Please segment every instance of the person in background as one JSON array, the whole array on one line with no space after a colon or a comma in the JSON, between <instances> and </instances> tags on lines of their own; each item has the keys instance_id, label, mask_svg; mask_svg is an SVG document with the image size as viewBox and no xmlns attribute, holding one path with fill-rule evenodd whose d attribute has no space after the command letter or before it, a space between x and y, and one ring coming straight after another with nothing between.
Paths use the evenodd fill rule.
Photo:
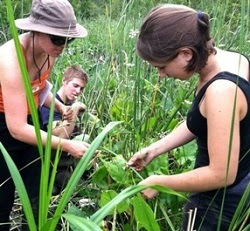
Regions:
<instances>
[{"instance_id":1,"label":"person in background","mask_svg":"<svg viewBox=\"0 0 250 231\"><path fill-rule=\"evenodd\" d=\"M52 129L52 134L65 139L69 139L75 136L80 134L80 132L76 125L77 117L86 110L86 105L80 102L75 102L78 96L82 94L85 87L88 81L88 75L83 69L76 65L68 66L63 75L62 81L62 85L57 92L56 97L61 103L68 106L72 106L74 112L71 121L63 120L62 114L55 112L54 113ZM60 157L59 163L58 163L56 176L53 191L53 195L59 194L64 188L70 177L75 164L74 158L68 155L68 153L63 152ZM50 109L42 105L39 110L43 129L47 132L47 126L49 122L49 117Z\"/></svg>"},{"instance_id":2,"label":"person in background","mask_svg":"<svg viewBox=\"0 0 250 231\"><path fill-rule=\"evenodd\" d=\"M18 62L17 55L13 39L0 46L0 68L1 72L0 79L0 141L10 155L20 172L30 199L36 221L37 223L38 215L38 204L41 167L40 157L37 146L37 141L34 127L32 121L26 95ZM87 30L82 26L77 23L73 8L68 0L33 0L30 17L19 19L15 21L17 28L27 32L19 35L19 38L25 60L28 73L37 109L42 104L49 107L51 102L52 96L49 89L47 80L56 59L62 52L65 47L76 38L82 38L87 36ZM9 171L2 153L0 155L0 231L9 230L9 216L14 200L15 187L12 180L6 180L11 177ZM81 158L88 148L89 144L84 142L66 139L62 139L56 136L52 136L52 148L56 150L59 144L62 151L69 153L76 158ZM65 120L71 120L74 110L70 109L56 99L55 110L63 115ZM47 140L47 133L41 130L42 145L45 145ZM24 225L23 230L29 229Z\"/></svg>"},{"instance_id":3,"label":"person in background","mask_svg":"<svg viewBox=\"0 0 250 231\"><path fill-rule=\"evenodd\" d=\"M187 119L180 124L177 128L163 138L142 149L133 155L127 164L139 172L155 158L160 155L196 139L198 150L194 169L188 172L172 175L152 175L141 181L139 185L160 185L179 191L190 192L188 200L184 209L184 215L182 230L189 230L188 223L188 217L189 211L197 209L193 230L216 230L222 205L224 189L226 191L220 230L227 230L241 198L250 180L250 157L249 153L250 147L250 106L249 60L244 56L236 52L222 50L214 46L213 41L210 36L210 27L208 14L182 5L165 4L154 7L149 13L142 24L137 41L137 54L158 70L160 78L168 78L172 77L181 80L187 80L196 73L199 75L195 96L191 107L187 115ZM157 195L157 191L149 187L142 192L145 197L152 198ZM233 133L231 147L230 144L230 133ZM233 112L235 102L235 111Z\"/></svg>"}]
</instances>

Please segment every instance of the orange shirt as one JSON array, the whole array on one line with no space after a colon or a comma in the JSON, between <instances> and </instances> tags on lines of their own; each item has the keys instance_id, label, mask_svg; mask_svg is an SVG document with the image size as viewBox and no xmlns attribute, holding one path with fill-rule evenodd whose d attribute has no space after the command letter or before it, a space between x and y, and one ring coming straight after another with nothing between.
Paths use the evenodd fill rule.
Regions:
<instances>
[{"instance_id":1,"label":"orange shirt","mask_svg":"<svg viewBox=\"0 0 250 231\"><path fill-rule=\"evenodd\" d=\"M38 109L39 103L39 96L42 91L44 88L46 84L46 80L47 80L50 74L51 68L48 60L48 66L49 66L47 70L40 76L40 79L37 79L32 82L31 83L32 90L35 102L35 103ZM1 84L0 86L0 112L4 113L4 103L3 98ZM25 52L23 47L22 46L26 62L26 67L27 65L27 60ZM30 114L30 111L29 106L27 101L27 104L28 114ZM28 67L27 68L28 70Z\"/></svg>"}]
</instances>

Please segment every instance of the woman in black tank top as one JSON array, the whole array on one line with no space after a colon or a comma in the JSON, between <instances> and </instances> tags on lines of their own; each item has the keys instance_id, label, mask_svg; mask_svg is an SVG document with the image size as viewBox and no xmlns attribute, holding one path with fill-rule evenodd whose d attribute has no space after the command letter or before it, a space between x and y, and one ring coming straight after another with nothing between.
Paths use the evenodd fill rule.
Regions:
<instances>
[{"instance_id":1,"label":"woman in black tank top","mask_svg":"<svg viewBox=\"0 0 250 231\"><path fill-rule=\"evenodd\" d=\"M250 94L249 71L249 60L240 54L221 50L215 47L209 32L210 27L208 14L194 10L186 6L166 4L154 7L145 19L141 27L137 42L137 51L140 57L158 69L160 78L173 77L182 80L188 80L194 73L198 73L200 77L195 98L185 121L169 134L160 140L142 149L133 155L129 162L130 166L140 171L156 157L173 149L196 139L198 148L198 152L194 169L188 172L174 175L153 175L140 182L141 185L162 185L180 191L191 192L184 210L182 230L188 230L188 213L191 209L197 211L193 230L217 230L220 212L223 205L222 221L220 225L220 230L228 230L230 223L241 198L250 180ZM157 196L157 191L149 188L142 192L147 199ZM249 195L246 204L249 208ZM230 134L234 134L230 142ZM226 189L225 198L222 197Z\"/></svg>"}]
</instances>

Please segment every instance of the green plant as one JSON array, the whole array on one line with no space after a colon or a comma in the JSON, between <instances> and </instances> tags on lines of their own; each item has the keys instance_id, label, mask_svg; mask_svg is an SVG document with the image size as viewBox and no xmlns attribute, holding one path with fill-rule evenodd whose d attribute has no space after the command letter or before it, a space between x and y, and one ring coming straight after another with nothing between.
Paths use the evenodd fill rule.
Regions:
<instances>
[{"instance_id":1,"label":"green plant","mask_svg":"<svg viewBox=\"0 0 250 231\"><path fill-rule=\"evenodd\" d=\"M75 180L70 183L76 186L68 190L64 197L57 201L55 207L60 203L55 220L51 219L54 212L50 205L53 180L55 169L47 189L43 188L42 193L44 200L41 206L44 208L39 227L54 227L61 215L72 225L81 230L80 221L87 224L86 217L92 217L99 226L100 219L97 223L94 214L114 198L121 198L119 192L125 190L131 185L138 183L142 179L153 174L174 174L192 169L194 162L196 150L196 145L192 143L184 147L175 150L153 161L143 172L139 173L126 169L126 163L132 154L142 147L148 145L175 128L177 124L183 120L192 100L196 78L184 83L169 79L158 83L156 71L137 57L135 50L135 42L142 16L146 14L150 8L156 5L160 1L109 1L72 1L78 17L82 19L83 25L89 30L89 36L82 40L77 40L67 48L54 67L51 79L54 85L54 92L56 91L63 69L70 64L79 64L89 73L90 79L84 94L80 99L88 105L87 113L83 116L81 122L86 133L90 135L90 140L94 140L107 124L111 121L123 121L123 125L113 129L103 141L98 154L91 163L84 162L90 174L83 185L77 185ZM181 221L181 209L186 199L167 194L161 194L158 199L147 202L151 209L137 196L125 200L123 196L123 203L118 205L116 201L112 203L114 207L105 212L107 217L99 216L114 230L151 230L148 226L142 227L143 220L136 211L139 205L146 209L155 226L164 227L168 230L177 230ZM249 20L245 20L249 14L249 3L245 1L189 1L180 0L168 2L185 4L211 13L212 33L216 43L224 48L239 51L246 55L250 55L249 42ZM239 209L232 223L232 230L238 229L249 212L245 210L241 214ZM6 28L5 7L1 1L1 23L5 24L0 28L6 38L10 37ZM88 198L94 205L89 204L84 207L78 206L78 196ZM41 151L46 156L45 165L49 161L50 146L49 141L45 151ZM97 226L90 222L89 230L94 228L98 230ZM47 167L44 181L49 176ZM28 4L26 0L21 2L25 5ZM137 188L129 188L135 192ZM32 217L28 218L32 224ZM82 177L80 171L78 177ZM249 195L249 189L245 195ZM68 209L66 205L69 200ZM30 214L28 209L26 214ZM25 67L24 63L20 66Z\"/></svg>"}]
</instances>

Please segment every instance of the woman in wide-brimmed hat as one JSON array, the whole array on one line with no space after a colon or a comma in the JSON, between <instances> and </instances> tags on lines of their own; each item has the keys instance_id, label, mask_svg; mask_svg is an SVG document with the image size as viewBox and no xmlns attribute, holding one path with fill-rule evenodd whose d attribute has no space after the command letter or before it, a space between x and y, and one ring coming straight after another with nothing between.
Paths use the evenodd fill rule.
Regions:
<instances>
[{"instance_id":1,"label":"woman in wide-brimmed hat","mask_svg":"<svg viewBox=\"0 0 250 231\"><path fill-rule=\"evenodd\" d=\"M49 77L51 69L57 56L60 55L67 43L71 42L75 38L82 38L87 36L87 30L76 22L74 11L70 3L66 0L34 0L32 4L31 14L28 18L16 20L16 26L20 29L28 31L18 37L20 41L25 59L35 101L37 107L42 104L49 106L52 98L49 85L47 79ZM0 47L0 68L1 72L0 79L0 141L7 150L10 155L19 169L31 162L39 157L34 126L32 125L31 120L30 113L19 67L15 47L12 39ZM11 176L1 152L0 155L0 230L9 230L8 220L14 199L14 183L10 180L3 184L2 183ZM22 176L32 204L35 215L37 211L40 175L40 162L36 161L19 172ZM89 145L83 142L61 139L52 135L52 148L56 149L60 142L61 149L69 153L76 158L80 158L86 151ZM56 100L55 110L63 114L65 107L62 103ZM45 144L47 139L47 133L41 131L42 143ZM65 119L70 119L72 112L71 110L65 114ZM8 223L4 225L1 223Z\"/></svg>"}]
</instances>

